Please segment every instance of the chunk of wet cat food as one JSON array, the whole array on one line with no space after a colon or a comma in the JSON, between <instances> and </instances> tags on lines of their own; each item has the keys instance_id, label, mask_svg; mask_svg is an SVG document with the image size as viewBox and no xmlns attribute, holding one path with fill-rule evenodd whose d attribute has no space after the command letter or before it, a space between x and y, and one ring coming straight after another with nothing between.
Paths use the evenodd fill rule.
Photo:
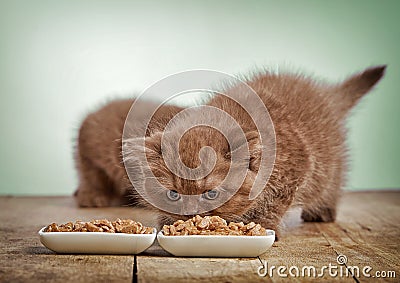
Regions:
<instances>
[{"instance_id":1,"label":"chunk of wet cat food","mask_svg":"<svg viewBox=\"0 0 400 283\"><path fill-rule=\"evenodd\" d=\"M226 220L218 216L208 216L202 217L196 214L196 216L185 221L181 220L177 221L171 225L164 225L162 230L164 235L168 236L189 235L216 235L251 236L261 236L266 235L266 229L259 224L252 222L245 225L243 222L236 223L234 222L227 223Z\"/></svg>"},{"instance_id":2,"label":"chunk of wet cat food","mask_svg":"<svg viewBox=\"0 0 400 283\"><path fill-rule=\"evenodd\" d=\"M93 220L89 222L85 222L78 220L74 223L70 222L63 224L59 224L53 223L47 226L44 230L44 232L96 232L117 233L140 234L150 234L153 232L153 228L144 226L142 223L134 221L130 219L123 220L119 219L115 221L110 221L106 219L99 220Z\"/></svg>"}]
</instances>

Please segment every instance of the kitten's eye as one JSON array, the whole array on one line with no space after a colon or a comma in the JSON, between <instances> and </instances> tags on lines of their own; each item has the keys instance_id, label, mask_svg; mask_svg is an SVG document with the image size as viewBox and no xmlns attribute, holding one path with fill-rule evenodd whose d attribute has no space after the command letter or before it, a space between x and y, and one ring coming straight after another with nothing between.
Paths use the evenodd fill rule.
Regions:
<instances>
[{"instance_id":1,"label":"kitten's eye","mask_svg":"<svg viewBox=\"0 0 400 283\"><path fill-rule=\"evenodd\" d=\"M217 198L219 194L220 193L216 190L210 190L204 193L203 194L204 198L208 199L209 200L213 200Z\"/></svg>"},{"instance_id":2,"label":"kitten's eye","mask_svg":"<svg viewBox=\"0 0 400 283\"><path fill-rule=\"evenodd\" d=\"M173 190L168 190L167 192L167 196L170 200L175 201L179 200L181 197L179 193L177 191Z\"/></svg>"}]
</instances>

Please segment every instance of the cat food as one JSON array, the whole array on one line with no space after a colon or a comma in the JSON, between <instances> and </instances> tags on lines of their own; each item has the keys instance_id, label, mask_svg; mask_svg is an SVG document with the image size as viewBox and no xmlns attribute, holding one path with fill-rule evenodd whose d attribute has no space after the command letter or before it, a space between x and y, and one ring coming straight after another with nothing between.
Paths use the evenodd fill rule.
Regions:
<instances>
[{"instance_id":1,"label":"cat food","mask_svg":"<svg viewBox=\"0 0 400 283\"><path fill-rule=\"evenodd\" d=\"M266 235L266 229L259 224L252 222L245 225L243 222L236 223L231 221L228 225L226 220L218 216L208 216L202 217L198 215L192 218L185 221L181 220L177 221L171 225L164 225L162 230L164 235L168 236L189 235L216 235L251 236L262 236Z\"/></svg>"},{"instance_id":2,"label":"cat food","mask_svg":"<svg viewBox=\"0 0 400 283\"><path fill-rule=\"evenodd\" d=\"M123 220L119 219L115 221L110 221L106 219L99 220L93 220L89 222L85 222L77 220L75 223L70 222L63 224L59 225L55 223L50 224L45 228L44 232L96 232L117 233L140 234L149 234L153 233L153 228L144 226L139 222L134 221L130 219Z\"/></svg>"}]
</instances>

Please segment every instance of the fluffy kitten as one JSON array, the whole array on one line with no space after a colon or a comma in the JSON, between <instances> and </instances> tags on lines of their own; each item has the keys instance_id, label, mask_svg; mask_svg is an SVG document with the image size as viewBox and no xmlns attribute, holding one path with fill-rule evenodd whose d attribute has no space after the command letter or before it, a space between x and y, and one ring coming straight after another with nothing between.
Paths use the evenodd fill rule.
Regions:
<instances>
[{"instance_id":1,"label":"fluffy kitten","mask_svg":"<svg viewBox=\"0 0 400 283\"><path fill-rule=\"evenodd\" d=\"M321 83L299 74L278 74L266 72L247 80L247 84L253 88L268 109L274 126L276 137L276 157L271 176L261 194L255 200L249 200L249 194L260 165L261 144L259 134L249 115L234 101L222 95L217 95L210 100L208 105L221 109L235 118L245 133L250 153L249 167L243 184L230 200L206 214L221 216L228 220L260 223L265 227L279 231L280 220L290 206L299 205L303 208L302 217L305 221L334 221L340 190L345 184L346 165L345 120L352 107L382 78L386 66L379 66L364 71L351 77L339 84L329 84ZM124 195L130 185L121 163L121 134L124 121L131 102L119 101L110 104L87 118L81 128L78 143L77 166L80 173L80 184L76 194L79 204L85 206L102 206L111 204L111 197ZM183 163L190 168L195 168L200 165L199 152L205 146L211 146L216 152L216 164L211 173L201 180L185 180L171 173L167 167L162 156L174 155L174 152L161 152L161 139L164 125L181 109L172 107L160 112L156 119L162 120L150 126L151 130L146 138L146 152L151 169L161 184L176 196L185 195L201 195L208 199L218 197L215 192L226 175L231 164L230 155L232 150L224 136L210 127L198 126L186 132L179 141L179 155ZM177 215L160 211L160 224L170 223L178 219L185 219L191 216ZM139 197L135 198L143 204L152 207ZM226 90L227 93L237 91L233 87Z\"/></svg>"},{"instance_id":2,"label":"fluffy kitten","mask_svg":"<svg viewBox=\"0 0 400 283\"><path fill-rule=\"evenodd\" d=\"M123 204L129 204L136 201L135 196L132 196L132 187L125 170L122 160L121 150L122 148L122 134L126 117L131 107L134 100L130 99L112 101L97 111L88 115L80 127L75 154L76 165L79 176L79 185L74 195L78 204L84 207L100 207ZM179 112L182 108L166 105L161 107L155 114L149 125L152 128L156 131L162 131L164 127L171 118ZM139 113L139 115L145 115L153 105L159 105L152 102L146 101L137 101L143 113ZM146 134L150 134L149 130Z\"/></svg>"},{"instance_id":3,"label":"fluffy kitten","mask_svg":"<svg viewBox=\"0 0 400 283\"><path fill-rule=\"evenodd\" d=\"M231 115L238 122L245 132L250 152L250 161L245 180L237 193L226 203L206 214L220 216L232 221L257 222L268 228L278 230L282 217L290 206L300 205L302 209L302 217L304 221L320 221L327 222L334 221L336 216L336 208L341 189L345 184L345 177L347 169L347 161L345 139L346 134L345 121L350 111L357 103L384 75L385 66L379 66L364 71L351 77L339 84L329 84L318 82L300 74L276 74L266 72L246 81L256 92L268 109L275 129L276 139L276 157L272 173L262 193L255 200L249 200L249 194L260 165L260 142L258 133L249 115L237 103L223 95L217 95L207 105L216 107ZM216 164L212 172L202 180L187 180L177 177L169 171L161 155L161 131L146 138L147 146L152 149L148 155L151 169L164 187L174 192L174 199L180 195L201 194L207 199L207 194L211 191L214 199L219 185L227 174L230 164L229 154L231 150L225 137L210 127L198 126L186 132L180 141L179 155L183 163L190 168L195 168L200 165L199 152L202 147L211 146L216 152ZM191 217L162 212L160 223L167 223ZM169 158L173 158L174 154L167 149L163 154ZM234 87L226 90L226 93L237 91Z\"/></svg>"}]
</instances>

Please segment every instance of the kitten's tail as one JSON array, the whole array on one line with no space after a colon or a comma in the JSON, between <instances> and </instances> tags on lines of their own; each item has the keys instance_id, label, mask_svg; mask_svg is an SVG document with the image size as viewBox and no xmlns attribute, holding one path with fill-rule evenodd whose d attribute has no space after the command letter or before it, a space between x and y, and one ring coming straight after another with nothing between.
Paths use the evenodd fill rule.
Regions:
<instances>
[{"instance_id":1,"label":"kitten's tail","mask_svg":"<svg viewBox=\"0 0 400 283\"><path fill-rule=\"evenodd\" d=\"M359 73L355 74L347 79L336 87L334 89L335 95L340 97L340 105L341 113L345 115L355 106L364 95L370 91L385 74L386 65L382 65L369 68Z\"/></svg>"}]
</instances>

